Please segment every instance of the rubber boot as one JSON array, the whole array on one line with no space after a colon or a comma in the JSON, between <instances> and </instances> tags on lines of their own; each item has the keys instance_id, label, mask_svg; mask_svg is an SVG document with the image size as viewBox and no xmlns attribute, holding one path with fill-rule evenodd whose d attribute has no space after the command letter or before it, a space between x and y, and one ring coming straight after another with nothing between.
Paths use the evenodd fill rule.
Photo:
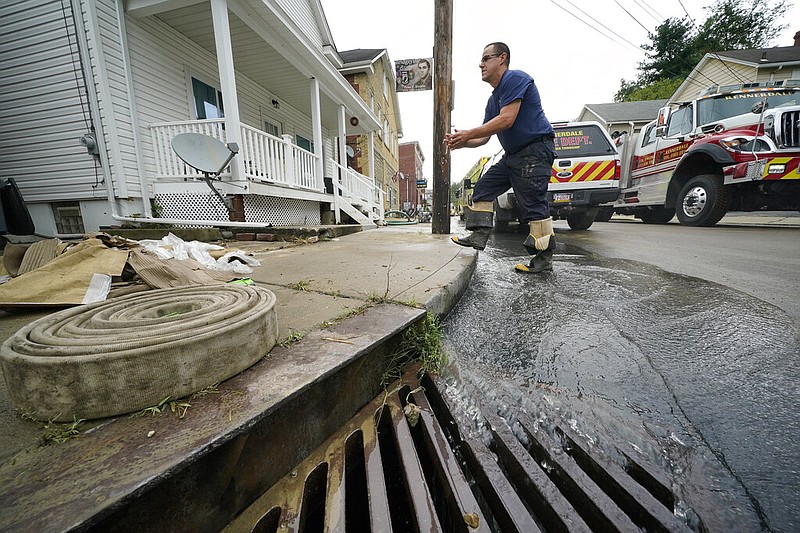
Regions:
<instances>
[{"instance_id":1,"label":"rubber boot","mask_svg":"<svg viewBox=\"0 0 800 533\"><path fill-rule=\"evenodd\" d=\"M522 263L515 265L515 270L526 273L539 273L552 271L553 257L553 250L545 250L535 254L527 266Z\"/></svg>"},{"instance_id":2,"label":"rubber boot","mask_svg":"<svg viewBox=\"0 0 800 533\"><path fill-rule=\"evenodd\" d=\"M467 230L472 230L471 236L463 237L454 236L450 239L455 243L462 246L474 248L478 250L484 250L493 226L493 209L492 202L484 201L477 201L471 206L465 207L465 225Z\"/></svg>"},{"instance_id":3,"label":"rubber boot","mask_svg":"<svg viewBox=\"0 0 800 533\"><path fill-rule=\"evenodd\" d=\"M555 248L555 236L552 224L552 218L548 218L529 222L530 232L523 244L526 250L534 256L528 265L521 263L514 266L517 271L528 273L536 273L552 271L553 255L553 251Z\"/></svg>"}]
</instances>

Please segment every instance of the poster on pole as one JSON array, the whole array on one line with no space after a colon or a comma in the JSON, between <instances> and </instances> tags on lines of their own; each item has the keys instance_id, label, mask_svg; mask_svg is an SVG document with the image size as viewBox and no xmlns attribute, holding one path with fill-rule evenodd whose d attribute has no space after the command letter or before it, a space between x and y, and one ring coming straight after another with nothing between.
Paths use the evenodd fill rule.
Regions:
<instances>
[{"instance_id":1,"label":"poster on pole","mask_svg":"<svg viewBox=\"0 0 800 533\"><path fill-rule=\"evenodd\" d=\"M406 92L432 90L433 80L433 74L432 70L433 58L422 58L399 60L395 61L396 79L396 92Z\"/></svg>"}]
</instances>

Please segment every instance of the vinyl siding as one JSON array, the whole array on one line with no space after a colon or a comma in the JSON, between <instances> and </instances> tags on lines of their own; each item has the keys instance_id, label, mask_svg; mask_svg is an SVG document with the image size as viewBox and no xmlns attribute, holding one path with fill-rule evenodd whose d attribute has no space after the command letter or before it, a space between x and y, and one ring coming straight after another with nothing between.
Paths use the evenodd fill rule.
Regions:
<instances>
[{"instance_id":1,"label":"vinyl siding","mask_svg":"<svg viewBox=\"0 0 800 533\"><path fill-rule=\"evenodd\" d=\"M70 3L64 2L65 12L60 1L19 0L0 4L0 95L0 177L16 179L26 202L91 198L99 193L92 186L97 184L94 160L79 143L79 138L89 130L89 109L79 62Z\"/></svg>"},{"instance_id":2,"label":"vinyl siding","mask_svg":"<svg viewBox=\"0 0 800 533\"><path fill-rule=\"evenodd\" d=\"M138 118L140 140L143 150L146 174L150 178L155 175L152 146L149 125L155 123L189 120L194 119L191 94L188 79L192 76L220 88L216 56L155 17L138 20L127 17L126 22ZM311 139L312 126L310 117L285 104L276 110L271 107L271 99L282 101L281 95L274 94L248 77L237 72L236 77L240 118L243 123L263 131L265 119L283 124L283 133L294 135L299 134ZM331 154L333 144L328 130L323 129L326 154Z\"/></svg>"},{"instance_id":3,"label":"vinyl siding","mask_svg":"<svg viewBox=\"0 0 800 533\"><path fill-rule=\"evenodd\" d=\"M318 49L322 49L323 44L318 24L315 17L309 0L279 0L276 2L282 8L312 44Z\"/></svg>"},{"instance_id":4,"label":"vinyl siding","mask_svg":"<svg viewBox=\"0 0 800 533\"><path fill-rule=\"evenodd\" d=\"M755 82L755 70L751 67L729 62L724 63L716 59L710 59L703 67L702 71L693 75L692 80L680 93L673 96L672 101L686 101L694 99L703 91L712 85L716 84L721 86L735 84Z\"/></svg>"}]
</instances>

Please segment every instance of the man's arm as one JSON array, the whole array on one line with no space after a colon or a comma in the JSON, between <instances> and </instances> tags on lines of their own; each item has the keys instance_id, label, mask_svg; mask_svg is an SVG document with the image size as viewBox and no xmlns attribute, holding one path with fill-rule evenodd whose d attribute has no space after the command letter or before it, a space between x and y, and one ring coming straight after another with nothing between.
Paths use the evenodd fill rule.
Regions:
<instances>
[{"instance_id":1,"label":"man's arm","mask_svg":"<svg viewBox=\"0 0 800 533\"><path fill-rule=\"evenodd\" d=\"M445 141L450 149L456 149L464 147L472 148L481 146L487 143L491 136L509 128L514 124L522 101L521 99L517 99L503 107L498 115L487 122L478 127L466 130L457 130L453 133L445 136Z\"/></svg>"}]
</instances>

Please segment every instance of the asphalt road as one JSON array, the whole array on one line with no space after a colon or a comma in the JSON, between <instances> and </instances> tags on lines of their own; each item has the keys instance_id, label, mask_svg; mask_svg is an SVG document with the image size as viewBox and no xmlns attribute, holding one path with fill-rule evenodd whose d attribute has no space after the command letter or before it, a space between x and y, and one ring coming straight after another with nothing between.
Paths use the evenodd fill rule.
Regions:
<instances>
[{"instance_id":1,"label":"asphalt road","mask_svg":"<svg viewBox=\"0 0 800 533\"><path fill-rule=\"evenodd\" d=\"M481 252L469 289L444 323L444 339L453 366L454 381L470 392L455 400L467 406L460 423L467 428L478 410L509 414L507 422L513 426L514 413L525 412L546 428L550 420L563 419L612 456L619 450L640 454L667 474L682 507L698 514L711 531L754 531L784 533L800 531L800 511L794 504L800 497L800 451L796 444L800 436L795 400L800 394L800 303L800 224L776 226L745 216L710 228L688 228L677 224L651 225L628 219L595 224L587 231L571 231L563 220L555 223L558 244L553 274L527 275L514 272L513 263L528 259L521 246L523 233L494 234L485 252Z\"/></svg>"},{"instance_id":2,"label":"asphalt road","mask_svg":"<svg viewBox=\"0 0 800 533\"><path fill-rule=\"evenodd\" d=\"M775 226L746 224L755 218L730 216L723 220L729 224L705 228L684 227L674 222L666 225L651 225L631 220L615 220L605 223L595 223L588 231L570 231L564 221L557 221L555 225L559 242L576 246L589 252L611 258L619 258L645 262L667 271L707 280L749 294L776 306L800 323L800 216L796 212L797 226Z\"/></svg>"}]
</instances>

